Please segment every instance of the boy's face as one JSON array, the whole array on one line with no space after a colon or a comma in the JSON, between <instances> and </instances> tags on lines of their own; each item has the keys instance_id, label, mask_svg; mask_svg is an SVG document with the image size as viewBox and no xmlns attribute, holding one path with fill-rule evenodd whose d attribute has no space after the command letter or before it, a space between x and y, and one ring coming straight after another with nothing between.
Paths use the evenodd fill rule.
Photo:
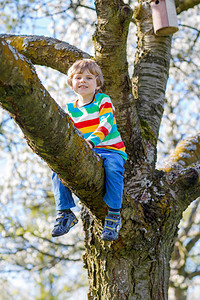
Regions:
<instances>
[{"instance_id":1,"label":"boy's face","mask_svg":"<svg viewBox=\"0 0 200 300\"><path fill-rule=\"evenodd\" d=\"M72 81L72 88L76 94L79 94L83 98L87 98L87 99L91 97L91 101L93 97L96 90L100 88L100 86L97 86L97 83L95 75L91 74L88 70L86 70L82 73L78 74L78 73L73 76Z\"/></svg>"}]
</instances>

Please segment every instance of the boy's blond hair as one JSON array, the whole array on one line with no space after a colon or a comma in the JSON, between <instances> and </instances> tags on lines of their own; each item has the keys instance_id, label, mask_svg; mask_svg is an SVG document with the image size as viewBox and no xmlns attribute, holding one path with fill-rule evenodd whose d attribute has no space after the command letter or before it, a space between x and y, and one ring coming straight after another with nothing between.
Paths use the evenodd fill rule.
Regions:
<instances>
[{"instance_id":1,"label":"boy's blond hair","mask_svg":"<svg viewBox=\"0 0 200 300\"><path fill-rule=\"evenodd\" d=\"M67 82L70 87L72 87L72 80L74 75L77 74L81 74L85 71L88 71L96 77L97 86L102 87L104 80L103 75L101 69L93 60L89 59L82 59L84 60L79 60L77 61L69 68L67 76Z\"/></svg>"}]
</instances>

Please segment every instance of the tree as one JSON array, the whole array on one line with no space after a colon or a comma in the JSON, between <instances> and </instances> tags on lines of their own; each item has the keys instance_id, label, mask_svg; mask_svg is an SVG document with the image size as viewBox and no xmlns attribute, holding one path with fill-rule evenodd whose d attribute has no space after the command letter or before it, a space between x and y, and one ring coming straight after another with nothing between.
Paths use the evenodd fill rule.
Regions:
<instances>
[{"instance_id":1,"label":"tree","mask_svg":"<svg viewBox=\"0 0 200 300\"><path fill-rule=\"evenodd\" d=\"M182 300L187 299L188 291L192 279L200 275L199 264L199 257L198 244L200 236L199 231L199 223L198 216L199 204L200 198L196 198L198 199L190 205L188 209L184 213L184 218L182 219L182 223L185 223L181 228L179 235L176 240L171 262L171 276L170 285L174 290L174 296L176 300Z\"/></svg>"},{"instance_id":2,"label":"tree","mask_svg":"<svg viewBox=\"0 0 200 300\"><path fill-rule=\"evenodd\" d=\"M183 212L193 200L199 196L199 135L182 141L162 169L156 171L156 148L160 124L163 112L164 100L169 68L171 45L171 37L156 37L153 33L150 4L142 0L133 12L130 6L122 1L100 1L95 1L97 14L97 25L94 37L95 59L102 68L105 79L104 91L110 95L115 106L119 129L123 137L129 158L126 164L124 197L122 210L123 226L120 232L120 238L112 244L101 241L99 236L107 209L103 201L104 185L104 173L101 159L92 152L70 122L69 118L55 102L41 84L31 63L25 57L31 60L33 64L45 65L66 73L70 64L79 58L91 56L70 45L51 38L15 36L5 36L1 37L0 63L1 67L0 78L0 90L1 106L9 112L22 130L29 145L33 151L46 161L50 168L57 172L65 184L70 187L81 200L83 204L82 218L84 223L86 253L84 259L89 274L89 299L167 299L169 275L169 263L178 227ZM132 85L129 77L126 51L127 37L132 15L137 26L138 46L134 63L134 73L132 77ZM200 1L180 1L176 9L179 13L200 3Z\"/></svg>"}]
</instances>

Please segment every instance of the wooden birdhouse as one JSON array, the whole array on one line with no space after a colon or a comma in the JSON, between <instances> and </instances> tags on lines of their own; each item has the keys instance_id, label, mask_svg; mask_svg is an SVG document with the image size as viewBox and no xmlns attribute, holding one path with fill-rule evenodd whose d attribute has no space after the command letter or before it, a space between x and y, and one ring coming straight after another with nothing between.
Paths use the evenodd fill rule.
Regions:
<instances>
[{"instance_id":1,"label":"wooden birdhouse","mask_svg":"<svg viewBox=\"0 0 200 300\"><path fill-rule=\"evenodd\" d=\"M175 2L174 0L153 0L151 3L152 13L154 32L155 34L159 36L166 36L171 35L178 31L178 24L176 11Z\"/></svg>"}]
</instances>

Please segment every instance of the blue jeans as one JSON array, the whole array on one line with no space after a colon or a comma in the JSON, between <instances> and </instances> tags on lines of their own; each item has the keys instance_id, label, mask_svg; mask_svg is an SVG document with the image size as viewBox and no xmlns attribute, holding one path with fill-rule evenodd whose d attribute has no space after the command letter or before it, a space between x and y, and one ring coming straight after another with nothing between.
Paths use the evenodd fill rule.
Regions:
<instances>
[{"instance_id":1,"label":"blue jeans","mask_svg":"<svg viewBox=\"0 0 200 300\"><path fill-rule=\"evenodd\" d=\"M120 209L122 204L123 188L124 186L123 181L124 165L125 161L120 154L102 149L98 148L94 148L93 151L100 155L103 160L104 164L105 174L105 179L106 191L104 196L104 200L108 207L115 209ZM63 185L59 179L57 174L53 172L52 179L53 185L53 189L56 205L56 210L60 210L68 209L76 206L73 199L71 190Z\"/></svg>"}]
</instances>

